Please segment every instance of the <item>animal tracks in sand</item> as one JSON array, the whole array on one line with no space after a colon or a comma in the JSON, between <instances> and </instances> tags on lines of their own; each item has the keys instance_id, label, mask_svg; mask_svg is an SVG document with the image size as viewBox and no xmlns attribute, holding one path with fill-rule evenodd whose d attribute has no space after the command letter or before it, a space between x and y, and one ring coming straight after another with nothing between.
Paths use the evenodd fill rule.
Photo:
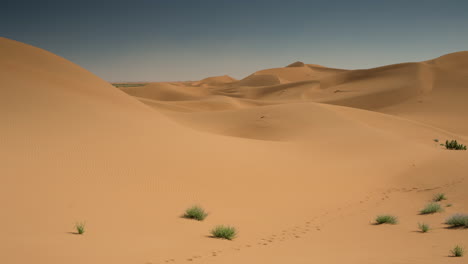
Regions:
<instances>
[{"instance_id":1,"label":"animal tracks in sand","mask_svg":"<svg viewBox=\"0 0 468 264\"><path fill-rule=\"evenodd\" d=\"M257 247L266 247L279 242L284 243L298 239L303 239L315 232L322 232L330 222L346 216L349 216L368 211L364 205L370 203L377 207L390 198L393 194L397 193L420 192L431 191L452 186L460 183L462 181L456 181L451 183L440 186L436 186L429 188L412 187L400 188L393 188L383 191L371 193L356 202L345 204L344 206L324 211L320 215L310 218L302 223L270 234L264 237L259 238L257 241L244 244L221 250L213 250L205 254L191 256L179 261L171 258L161 262L149 262L145 264L192 262L199 262L203 259L217 257L223 254L235 254L247 250L251 250Z\"/></svg>"}]
</instances>

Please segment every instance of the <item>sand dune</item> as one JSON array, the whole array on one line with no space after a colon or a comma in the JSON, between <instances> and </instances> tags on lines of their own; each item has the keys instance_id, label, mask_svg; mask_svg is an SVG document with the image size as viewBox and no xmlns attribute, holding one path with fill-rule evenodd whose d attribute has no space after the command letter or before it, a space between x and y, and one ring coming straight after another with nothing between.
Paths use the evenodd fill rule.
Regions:
<instances>
[{"instance_id":1,"label":"sand dune","mask_svg":"<svg viewBox=\"0 0 468 264\"><path fill-rule=\"evenodd\" d=\"M305 67L305 64L304 63L300 61L295 61L297 62L292 63L285 67Z\"/></svg>"},{"instance_id":2,"label":"sand dune","mask_svg":"<svg viewBox=\"0 0 468 264\"><path fill-rule=\"evenodd\" d=\"M368 142L375 137L371 147L376 147L378 142L387 141L393 136L415 142L426 143L426 145L433 145L431 139L443 136L445 138L458 136L448 132L416 122L401 119L393 116L350 108L312 103L284 104L223 111L188 113L170 113L169 116L187 126L196 128L203 131L230 136L275 141L315 141L320 138L329 138L344 145L354 144L363 137ZM392 133L398 130L397 134Z\"/></svg>"},{"instance_id":3,"label":"sand dune","mask_svg":"<svg viewBox=\"0 0 468 264\"><path fill-rule=\"evenodd\" d=\"M225 76L218 76L205 78L198 82L195 82L194 85L203 86L207 86L220 85L230 83L237 81L237 80L227 75L223 75Z\"/></svg>"},{"instance_id":4,"label":"sand dune","mask_svg":"<svg viewBox=\"0 0 468 264\"><path fill-rule=\"evenodd\" d=\"M185 86L181 86L169 83L151 83L143 86L120 88L125 92L133 96L138 97L163 101L175 101L194 100L199 99L207 95L207 92L203 90L198 87Z\"/></svg>"},{"instance_id":5,"label":"sand dune","mask_svg":"<svg viewBox=\"0 0 468 264\"><path fill-rule=\"evenodd\" d=\"M329 90L333 89L334 95L320 100L322 102L372 110L375 110L383 107L400 103L409 99L429 93L433 87L433 76L430 68L423 64L419 63L407 63L387 66L368 70L356 70L332 76L321 80L321 88Z\"/></svg>"},{"instance_id":6,"label":"sand dune","mask_svg":"<svg viewBox=\"0 0 468 264\"><path fill-rule=\"evenodd\" d=\"M239 81L226 76L211 78L196 82L151 83L143 86L117 88L71 62L43 50L11 40L0 38L1 113L0 206L2 210L1 263L377 263L453 263L447 251L456 244L468 245L466 230L447 230L443 222L450 214L468 212L467 151L447 151L434 140L456 139L466 144L468 127L463 121L468 114L465 103L468 80L464 70L467 65L467 53L450 54L431 61L387 66L368 70L342 70L300 63L289 67L261 71ZM416 212L437 192L445 192L453 206L438 214L423 217ZM210 228L220 224L234 225L240 233L232 242L209 237ZM194 204L200 204L210 213L203 223L180 218L184 209ZM376 226L370 224L375 214L390 213L400 216L400 225ZM419 221L427 221L434 228L428 235L415 232ZM85 220L87 229L85 235L74 235L74 223Z\"/></svg>"},{"instance_id":7,"label":"sand dune","mask_svg":"<svg viewBox=\"0 0 468 264\"><path fill-rule=\"evenodd\" d=\"M317 80L324 77L338 73L342 72L346 72L346 70L336 69L327 68L322 66L316 65L308 65L296 66L301 64L294 63L284 68L276 68L263 70L256 72L248 77L240 81L249 80L255 77L261 78L257 76L271 76L270 78L277 77L275 78L282 81L278 83L266 84L260 83L256 83L256 85L251 85L240 83L238 85L245 86L259 86L277 84L281 83L302 81L309 80Z\"/></svg>"},{"instance_id":8,"label":"sand dune","mask_svg":"<svg viewBox=\"0 0 468 264\"><path fill-rule=\"evenodd\" d=\"M457 52L441 56L441 57L428 61L426 62L428 63L435 66L440 68L444 68L447 70L455 71L460 72L465 72L468 67L468 51L460 51L462 52Z\"/></svg>"},{"instance_id":9,"label":"sand dune","mask_svg":"<svg viewBox=\"0 0 468 264\"><path fill-rule=\"evenodd\" d=\"M379 111L416 120L444 128L468 137L468 125L464 118L468 115L468 106L466 103L468 96L468 76L466 73L468 70L468 52L459 52L457 53L449 54L427 62L425 64L430 65L432 72L433 89L430 93L426 93L410 100L381 109Z\"/></svg>"},{"instance_id":10,"label":"sand dune","mask_svg":"<svg viewBox=\"0 0 468 264\"><path fill-rule=\"evenodd\" d=\"M272 74L254 74L245 78L238 82L239 87L240 86L266 86L279 84L287 82L287 80L282 79L276 75Z\"/></svg>"}]
</instances>

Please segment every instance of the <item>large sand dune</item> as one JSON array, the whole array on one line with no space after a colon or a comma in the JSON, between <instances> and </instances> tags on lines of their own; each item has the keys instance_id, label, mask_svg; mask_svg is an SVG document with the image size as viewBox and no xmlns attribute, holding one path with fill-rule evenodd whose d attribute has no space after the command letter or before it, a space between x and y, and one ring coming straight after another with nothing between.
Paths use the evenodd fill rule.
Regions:
<instances>
[{"instance_id":1,"label":"large sand dune","mask_svg":"<svg viewBox=\"0 0 468 264\"><path fill-rule=\"evenodd\" d=\"M75 64L41 49L0 37L1 116L0 199L2 234L0 238L0 263L361 263L455 263L446 255L455 244L468 245L467 230L445 229L444 219L454 212L468 213L467 151L447 151L432 139L455 139L467 144L468 128L466 124L468 91L468 53L450 54L431 61L394 65L365 70L345 70L301 63L258 72L238 81L228 76L214 77L195 82L152 83L135 87L116 88ZM418 215L418 210L437 192L445 192L453 206L440 213L428 216ZM209 237L209 230L217 224L234 225L240 233L232 242ZM179 218L185 208L198 203L208 210L209 216L202 222ZM393 226L375 226L370 224L376 214L391 213L399 216L401 224ZM417 222L429 222L434 229L428 234L417 233ZM73 234L76 221L86 221L87 232L83 235Z\"/></svg>"}]
</instances>

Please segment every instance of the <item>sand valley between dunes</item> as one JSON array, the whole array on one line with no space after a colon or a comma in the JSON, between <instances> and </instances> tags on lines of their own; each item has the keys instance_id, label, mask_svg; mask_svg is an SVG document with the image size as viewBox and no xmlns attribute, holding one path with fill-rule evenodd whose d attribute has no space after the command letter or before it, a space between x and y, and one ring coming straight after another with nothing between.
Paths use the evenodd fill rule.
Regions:
<instances>
[{"instance_id":1,"label":"sand valley between dunes","mask_svg":"<svg viewBox=\"0 0 468 264\"><path fill-rule=\"evenodd\" d=\"M227 76L210 77L199 81L113 84L60 57L41 49L0 37L1 120L0 135L0 206L1 210L0 263L10 264L101 263L123 264L202 263L409 263L468 263L467 258L450 258L450 250L458 244L468 250L468 228L448 228L444 221L455 213L468 214L468 151L447 149L440 145L449 139L468 145L468 52L451 53L428 61L396 64L371 69L353 70L337 69L299 62L283 67L258 71L240 80ZM239 232L233 240L210 238L210 230L217 225L231 225ZM423 216L419 212L437 193L444 193L448 199L438 202L444 210ZM193 205L201 205L209 214L202 222L182 218L185 209ZM374 225L375 216L389 213L399 218L397 225ZM75 234L75 222L86 222L86 232L82 235ZM427 233L419 232L418 223L428 223L432 229Z\"/></svg>"}]
</instances>

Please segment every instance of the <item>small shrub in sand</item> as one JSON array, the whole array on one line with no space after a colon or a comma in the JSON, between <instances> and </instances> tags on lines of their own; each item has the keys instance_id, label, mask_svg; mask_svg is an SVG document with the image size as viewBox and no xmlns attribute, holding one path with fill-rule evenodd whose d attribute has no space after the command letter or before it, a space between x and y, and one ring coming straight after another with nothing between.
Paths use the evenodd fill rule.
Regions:
<instances>
[{"instance_id":1,"label":"small shrub in sand","mask_svg":"<svg viewBox=\"0 0 468 264\"><path fill-rule=\"evenodd\" d=\"M449 140L447 140L445 144L446 149L453 150L467 150L467 149L466 145L459 144L456 140L447 141Z\"/></svg>"},{"instance_id":2,"label":"small shrub in sand","mask_svg":"<svg viewBox=\"0 0 468 264\"><path fill-rule=\"evenodd\" d=\"M427 205L420 211L420 214L432 214L434 213L443 211L443 210L440 204L436 203L431 203Z\"/></svg>"},{"instance_id":3,"label":"small shrub in sand","mask_svg":"<svg viewBox=\"0 0 468 264\"><path fill-rule=\"evenodd\" d=\"M452 207L454 205L450 204L447 204L446 207Z\"/></svg>"},{"instance_id":4,"label":"small shrub in sand","mask_svg":"<svg viewBox=\"0 0 468 264\"><path fill-rule=\"evenodd\" d=\"M79 222L75 224L75 228L78 234L82 235L85 231L85 223L83 222Z\"/></svg>"},{"instance_id":5,"label":"small shrub in sand","mask_svg":"<svg viewBox=\"0 0 468 264\"><path fill-rule=\"evenodd\" d=\"M453 215L446 220L446 224L453 228L461 227L468 228L468 215L464 214L456 214L454 215Z\"/></svg>"},{"instance_id":6,"label":"small shrub in sand","mask_svg":"<svg viewBox=\"0 0 468 264\"><path fill-rule=\"evenodd\" d=\"M447 199L444 193L438 193L434 195L433 200L434 202L438 202L443 200L447 200Z\"/></svg>"},{"instance_id":7,"label":"small shrub in sand","mask_svg":"<svg viewBox=\"0 0 468 264\"><path fill-rule=\"evenodd\" d=\"M464 249L460 246L458 245L456 246L451 250L452 256L457 257L462 257L464 254Z\"/></svg>"},{"instance_id":8,"label":"small shrub in sand","mask_svg":"<svg viewBox=\"0 0 468 264\"><path fill-rule=\"evenodd\" d=\"M222 225L215 227L211 232L212 236L216 238L220 238L224 239L231 240L236 236L237 232L235 228L233 227L227 226L223 226Z\"/></svg>"},{"instance_id":9,"label":"small shrub in sand","mask_svg":"<svg viewBox=\"0 0 468 264\"><path fill-rule=\"evenodd\" d=\"M439 202L445 200L447 200L447 196L445 196L445 193L437 193L432 197L432 201L435 202Z\"/></svg>"},{"instance_id":10,"label":"small shrub in sand","mask_svg":"<svg viewBox=\"0 0 468 264\"><path fill-rule=\"evenodd\" d=\"M204 220L208 214L204 211L204 209L198 206L193 206L187 209L186 209L185 213L183 216L184 218L193 219L200 221Z\"/></svg>"},{"instance_id":11,"label":"small shrub in sand","mask_svg":"<svg viewBox=\"0 0 468 264\"><path fill-rule=\"evenodd\" d=\"M429 231L430 230L430 226L428 224L424 223L418 223L418 227L422 233L425 233Z\"/></svg>"},{"instance_id":12,"label":"small shrub in sand","mask_svg":"<svg viewBox=\"0 0 468 264\"><path fill-rule=\"evenodd\" d=\"M378 215L375 220L377 225L384 224L397 224L398 222L398 221L397 217L390 215Z\"/></svg>"}]
</instances>

